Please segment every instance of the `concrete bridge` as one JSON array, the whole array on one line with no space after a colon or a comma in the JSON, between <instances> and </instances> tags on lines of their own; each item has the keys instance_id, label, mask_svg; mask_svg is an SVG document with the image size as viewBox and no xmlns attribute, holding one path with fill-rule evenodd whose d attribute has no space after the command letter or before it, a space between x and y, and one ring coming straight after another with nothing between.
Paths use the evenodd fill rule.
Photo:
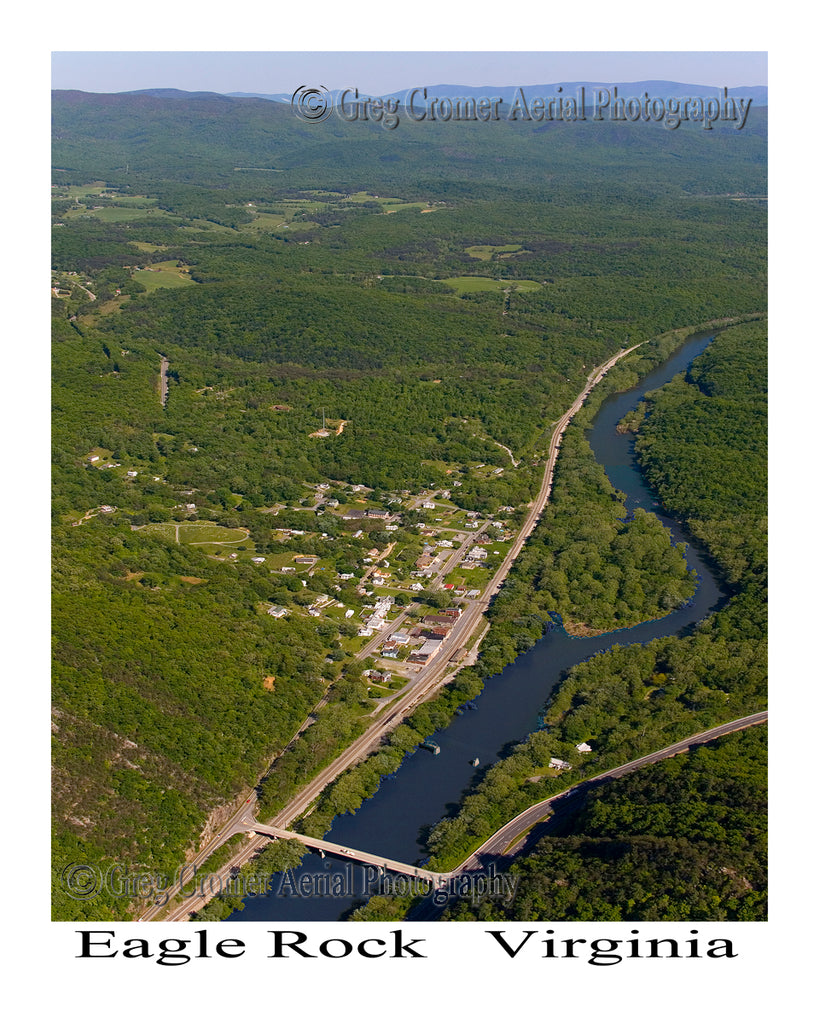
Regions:
<instances>
[{"instance_id":1,"label":"concrete bridge","mask_svg":"<svg viewBox=\"0 0 819 1024\"><path fill-rule=\"evenodd\" d=\"M328 840L315 838L272 826L262 824L254 820L244 822L243 828L257 833L284 840L296 840L315 850L333 854L381 868L386 871L419 878L429 882L433 888L444 887L450 877L450 873L439 873L381 856L341 846Z\"/></svg>"}]
</instances>

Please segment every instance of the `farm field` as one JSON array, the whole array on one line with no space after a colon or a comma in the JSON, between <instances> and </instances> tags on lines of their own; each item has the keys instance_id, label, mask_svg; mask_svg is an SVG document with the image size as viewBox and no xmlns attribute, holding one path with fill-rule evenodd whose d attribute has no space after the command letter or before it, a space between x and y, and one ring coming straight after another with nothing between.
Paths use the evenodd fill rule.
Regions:
<instances>
[{"instance_id":1,"label":"farm field","mask_svg":"<svg viewBox=\"0 0 819 1024\"><path fill-rule=\"evenodd\" d=\"M162 288L175 288L188 286L194 284L187 272L178 268L175 261L170 260L153 264L141 270L133 272L133 278L141 283L149 292Z\"/></svg>"}]
</instances>

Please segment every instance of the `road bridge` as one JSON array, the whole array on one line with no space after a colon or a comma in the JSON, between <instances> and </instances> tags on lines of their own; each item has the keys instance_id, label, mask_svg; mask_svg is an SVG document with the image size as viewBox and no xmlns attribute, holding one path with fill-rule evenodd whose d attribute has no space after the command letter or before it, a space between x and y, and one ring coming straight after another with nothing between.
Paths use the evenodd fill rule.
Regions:
<instances>
[{"instance_id":1,"label":"road bridge","mask_svg":"<svg viewBox=\"0 0 819 1024\"><path fill-rule=\"evenodd\" d=\"M434 872L415 865L410 865L400 861L345 847L327 840L315 838L272 826L259 823L255 820L246 822L246 828L257 833L285 840L296 840L313 849L354 860L380 868L387 871L419 878L429 882L434 889L446 884L451 874Z\"/></svg>"}]
</instances>

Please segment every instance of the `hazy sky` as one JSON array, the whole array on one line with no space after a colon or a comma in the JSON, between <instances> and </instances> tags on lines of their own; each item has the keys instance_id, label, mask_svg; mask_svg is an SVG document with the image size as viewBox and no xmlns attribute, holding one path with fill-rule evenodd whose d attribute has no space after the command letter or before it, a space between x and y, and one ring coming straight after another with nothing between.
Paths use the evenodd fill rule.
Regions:
<instances>
[{"instance_id":1,"label":"hazy sky","mask_svg":"<svg viewBox=\"0 0 819 1024\"><path fill-rule=\"evenodd\" d=\"M330 89L356 87L378 95L424 85L455 84L474 86L527 85L579 80L605 82L663 79L692 84L735 87L767 84L767 56L766 52L657 51L515 52L172 52L53 52L52 88L100 92L114 92L157 87L228 92L290 93L300 85L323 85Z\"/></svg>"}]
</instances>

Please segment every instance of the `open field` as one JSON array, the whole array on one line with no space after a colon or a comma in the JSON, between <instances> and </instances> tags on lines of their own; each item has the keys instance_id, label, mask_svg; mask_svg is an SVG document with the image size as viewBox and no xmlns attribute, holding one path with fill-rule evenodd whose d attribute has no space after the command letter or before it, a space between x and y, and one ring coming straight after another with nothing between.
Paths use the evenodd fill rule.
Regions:
<instances>
[{"instance_id":1,"label":"open field","mask_svg":"<svg viewBox=\"0 0 819 1024\"><path fill-rule=\"evenodd\" d=\"M466 253L474 258L486 261L490 260L494 254L507 255L523 251L521 246L516 244L509 244L505 245L477 245L464 248Z\"/></svg>"},{"instance_id":2,"label":"open field","mask_svg":"<svg viewBox=\"0 0 819 1024\"><path fill-rule=\"evenodd\" d=\"M229 545L241 543L247 540L248 531L241 528L231 528L223 527L213 523L187 522L176 523L168 522L166 523L151 523L139 528L152 534L157 535L170 543Z\"/></svg>"},{"instance_id":3,"label":"open field","mask_svg":"<svg viewBox=\"0 0 819 1024\"><path fill-rule=\"evenodd\" d=\"M510 287L520 291L537 291L541 286L538 282L529 280L496 280L491 278L479 276L463 276L443 279L443 283L449 286L459 295L471 292L484 291L501 291Z\"/></svg>"},{"instance_id":4,"label":"open field","mask_svg":"<svg viewBox=\"0 0 819 1024\"><path fill-rule=\"evenodd\" d=\"M162 288L171 288L182 287L195 284L190 278L187 271L178 268L175 261L165 261L154 264L132 274L133 278L145 286L146 290L150 292Z\"/></svg>"}]
</instances>

